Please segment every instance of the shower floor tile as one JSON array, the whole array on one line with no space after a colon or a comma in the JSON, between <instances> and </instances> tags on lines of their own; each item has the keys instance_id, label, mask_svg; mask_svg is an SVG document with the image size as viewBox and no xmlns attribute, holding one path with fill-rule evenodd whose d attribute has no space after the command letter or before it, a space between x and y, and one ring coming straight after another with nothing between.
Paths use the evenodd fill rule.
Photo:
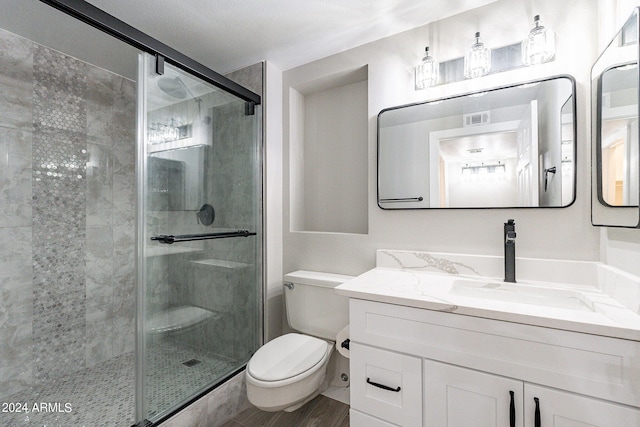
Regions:
<instances>
[{"instance_id":1,"label":"shower floor tile","mask_svg":"<svg viewBox=\"0 0 640 427\"><path fill-rule=\"evenodd\" d=\"M1 402L27 404L30 413L15 413L0 412L0 427L28 426L35 427L131 427L135 422L135 358L133 353L127 353L35 388L16 393ZM150 413L163 410L189 397L194 392L208 386L211 382L235 369L237 363L213 354L206 354L193 348L166 340L149 345L147 361L147 400ZM34 404L40 410L42 402L48 406L40 412L33 412Z\"/></svg>"},{"instance_id":2,"label":"shower floor tile","mask_svg":"<svg viewBox=\"0 0 640 427\"><path fill-rule=\"evenodd\" d=\"M238 363L215 354L198 351L185 345L163 340L149 346L147 353L147 406L150 417L192 396L194 392L205 388L217 379L233 371L238 367Z\"/></svg>"},{"instance_id":3,"label":"shower floor tile","mask_svg":"<svg viewBox=\"0 0 640 427\"><path fill-rule=\"evenodd\" d=\"M30 412L36 404L39 408L43 403L49 405L43 412L17 413L0 413L0 426L62 426L66 427L85 426L124 426L128 427L134 424L134 398L135 376L134 369L135 363L133 352L113 358L89 368L83 369L66 377L51 381L41 386L15 394L4 401L9 402L26 403Z\"/></svg>"}]
</instances>

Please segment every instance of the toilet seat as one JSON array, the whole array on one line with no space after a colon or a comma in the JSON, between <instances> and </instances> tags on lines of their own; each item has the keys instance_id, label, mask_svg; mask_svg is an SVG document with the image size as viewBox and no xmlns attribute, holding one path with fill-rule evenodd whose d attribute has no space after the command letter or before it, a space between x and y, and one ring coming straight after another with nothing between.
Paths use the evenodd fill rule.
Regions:
<instances>
[{"instance_id":1,"label":"toilet seat","mask_svg":"<svg viewBox=\"0 0 640 427\"><path fill-rule=\"evenodd\" d=\"M322 366L330 354L330 346L328 342L314 337L295 333L291 333L279 337L267 343L256 352L247 365L247 374L253 380L269 387L270 383L275 386L299 380L311 374Z\"/></svg>"}]
</instances>

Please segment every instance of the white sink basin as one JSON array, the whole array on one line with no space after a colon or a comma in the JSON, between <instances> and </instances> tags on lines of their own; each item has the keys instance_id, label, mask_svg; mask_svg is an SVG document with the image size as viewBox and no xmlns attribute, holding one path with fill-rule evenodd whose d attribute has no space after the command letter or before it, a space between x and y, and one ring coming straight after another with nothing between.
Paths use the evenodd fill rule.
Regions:
<instances>
[{"instance_id":1,"label":"white sink basin","mask_svg":"<svg viewBox=\"0 0 640 427\"><path fill-rule=\"evenodd\" d=\"M580 291L531 285L523 285L515 283L495 282L488 282L469 280L455 280L448 293L456 295L477 298L484 298L488 299L550 307L581 311L594 312L594 304Z\"/></svg>"}]
</instances>

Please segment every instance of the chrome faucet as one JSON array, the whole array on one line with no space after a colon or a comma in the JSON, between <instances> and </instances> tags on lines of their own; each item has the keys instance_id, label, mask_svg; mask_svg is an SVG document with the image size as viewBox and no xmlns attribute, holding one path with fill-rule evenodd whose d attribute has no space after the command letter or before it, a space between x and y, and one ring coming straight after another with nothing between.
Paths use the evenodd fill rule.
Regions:
<instances>
[{"instance_id":1,"label":"chrome faucet","mask_svg":"<svg viewBox=\"0 0 640 427\"><path fill-rule=\"evenodd\" d=\"M505 274L504 281L514 283L516 282L515 276L515 241L516 237L515 226L515 222L513 219L509 219L504 225L504 252Z\"/></svg>"}]
</instances>

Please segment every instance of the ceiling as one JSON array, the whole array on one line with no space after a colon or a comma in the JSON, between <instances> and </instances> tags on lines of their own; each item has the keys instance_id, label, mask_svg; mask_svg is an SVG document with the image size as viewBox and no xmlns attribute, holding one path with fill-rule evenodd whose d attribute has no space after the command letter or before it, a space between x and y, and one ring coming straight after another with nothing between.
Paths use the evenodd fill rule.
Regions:
<instances>
[{"instance_id":1,"label":"ceiling","mask_svg":"<svg viewBox=\"0 0 640 427\"><path fill-rule=\"evenodd\" d=\"M471 9L490 3L496 0L268 0L191 0L178 2L174 0L86 0L90 3L220 73L224 74L267 59L282 71L316 60Z\"/></svg>"}]
</instances>

